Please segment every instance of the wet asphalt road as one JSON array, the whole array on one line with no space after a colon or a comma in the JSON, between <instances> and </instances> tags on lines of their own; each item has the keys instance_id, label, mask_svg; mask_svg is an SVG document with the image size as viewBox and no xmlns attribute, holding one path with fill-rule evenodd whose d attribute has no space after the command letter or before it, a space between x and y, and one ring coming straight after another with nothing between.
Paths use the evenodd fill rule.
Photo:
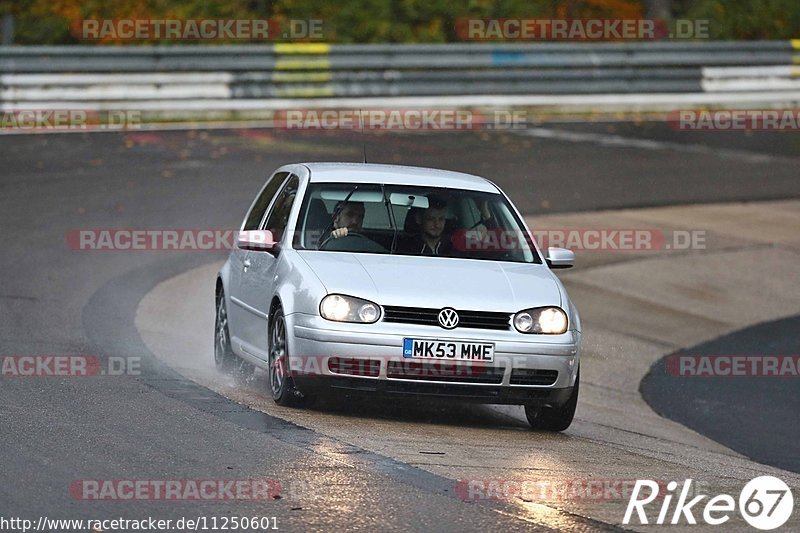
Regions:
<instances>
[{"instance_id":1,"label":"wet asphalt road","mask_svg":"<svg viewBox=\"0 0 800 533\"><path fill-rule=\"evenodd\" d=\"M224 256L221 252L86 252L71 250L65 240L68 230L92 228L236 228L252 198L271 170L284 163L305 160L360 160L362 137L352 133L237 131L0 136L0 227L2 282L0 286L0 354L73 354L142 358L142 376L75 378L0 378L0 447L5 451L0 476L0 516L81 518L118 517L277 516L281 530L333 527L457 530L512 530L533 527L501 504L466 505L457 499L445 479L382 457L352 449L310 431L247 409L189 382L150 358L133 325L133 314L140 299L157 283L190 268ZM768 134L748 140L729 133L709 134L704 146L724 146L727 151L681 149L670 144L689 142L657 128L617 125L563 126L559 131L592 133L582 139L548 138L545 131L533 136L488 132L418 135L372 135L366 146L370 161L440 167L485 175L503 187L526 214L696 202L799 197L797 161L800 151L797 134ZM262 502L86 502L69 495L69 484L82 479L254 479L277 479L284 489L284 498ZM609 136L656 139L653 145L608 146ZM602 524L578 521L571 527L595 529ZM290 491L303 493L300 507Z\"/></svg>"},{"instance_id":2,"label":"wet asphalt road","mask_svg":"<svg viewBox=\"0 0 800 533\"><path fill-rule=\"evenodd\" d=\"M797 377L735 377L698 377L687 379L672 375L666 370L669 355L656 364L642 382L641 389L644 398L656 412L708 436L756 461L800 473L800 427L797 423L797 414L800 410ZM792 317L751 327L670 355L713 356L794 356L795 361L800 351L800 317Z\"/></svg>"}]
</instances>

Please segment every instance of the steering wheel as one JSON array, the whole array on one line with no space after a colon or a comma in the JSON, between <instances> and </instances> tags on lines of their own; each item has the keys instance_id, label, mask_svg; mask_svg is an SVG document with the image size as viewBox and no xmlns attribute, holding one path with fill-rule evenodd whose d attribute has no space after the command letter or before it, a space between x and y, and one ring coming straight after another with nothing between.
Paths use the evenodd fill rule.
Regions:
<instances>
[{"instance_id":1,"label":"steering wheel","mask_svg":"<svg viewBox=\"0 0 800 533\"><path fill-rule=\"evenodd\" d=\"M362 239L368 240L368 241L372 242L371 239L360 233L351 231L348 231L347 235L346 235L335 240L344 239L350 237L356 237ZM334 240L333 234L331 233L318 245L317 250L323 250L325 245L329 243L330 241Z\"/></svg>"}]
</instances>

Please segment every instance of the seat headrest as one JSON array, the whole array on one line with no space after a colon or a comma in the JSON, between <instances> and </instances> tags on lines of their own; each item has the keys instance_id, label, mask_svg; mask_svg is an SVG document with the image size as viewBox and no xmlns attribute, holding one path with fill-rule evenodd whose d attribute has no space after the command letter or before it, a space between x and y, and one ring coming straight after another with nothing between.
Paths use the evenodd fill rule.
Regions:
<instances>
[{"instance_id":1,"label":"seat headrest","mask_svg":"<svg viewBox=\"0 0 800 533\"><path fill-rule=\"evenodd\" d=\"M404 223L404 227L403 229L406 233L410 233L412 234L420 232L420 226L417 221L417 215L423 211L423 209L418 207L413 207L408 210Z\"/></svg>"},{"instance_id":2,"label":"seat headrest","mask_svg":"<svg viewBox=\"0 0 800 533\"><path fill-rule=\"evenodd\" d=\"M315 198L310 200L305 225L305 241L307 246L314 247L318 244L322 231L331 223L331 215L328 211L323 200L319 198Z\"/></svg>"}]
</instances>

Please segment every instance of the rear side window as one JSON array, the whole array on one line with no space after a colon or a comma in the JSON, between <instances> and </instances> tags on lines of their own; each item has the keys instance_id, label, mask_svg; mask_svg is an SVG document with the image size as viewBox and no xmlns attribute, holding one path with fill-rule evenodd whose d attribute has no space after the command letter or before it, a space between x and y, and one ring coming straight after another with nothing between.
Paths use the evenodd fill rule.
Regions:
<instances>
[{"instance_id":1,"label":"rear side window","mask_svg":"<svg viewBox=\"0 0 800 533\"><path fill-rule=\"evenodd\" d=\"M246 217L243 230L256 230L258 229L266 211L278 190L288 175L285 171L274 175L265 186L257 198Z\"/></svg>"}]
</instances>

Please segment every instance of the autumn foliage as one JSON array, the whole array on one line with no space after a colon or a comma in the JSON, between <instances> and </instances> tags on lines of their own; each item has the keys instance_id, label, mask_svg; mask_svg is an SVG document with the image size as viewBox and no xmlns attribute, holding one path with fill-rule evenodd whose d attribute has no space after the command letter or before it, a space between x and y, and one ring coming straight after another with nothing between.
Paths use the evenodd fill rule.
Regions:
<instances>
[{"instance_id":1,"label":"autumn foliage","mask_svg":"<svg viewBox=\"0 0 800 533\"><path fill-rule=\"evenodd\" d=\"M276 21L322 19L327 27L326 39L333 42L346 43L379 42L450 42L460 40L455 29L456 21L466 18L616 18L629 19L646 17L649 9L657 0L473 0L464 3L453 0L369 0L333 2L326 0L0 0L0 14L13 14L15 26L14 44L75 44L83 42L69 29L82 19L269 19ZM667 4L673 18L700 18L710 20L710 38L735 39L782 39L800 36L800 3L796 0L668 0ZM82 44L120 44L100 40Z\"/></svg>"}]
</instances>

